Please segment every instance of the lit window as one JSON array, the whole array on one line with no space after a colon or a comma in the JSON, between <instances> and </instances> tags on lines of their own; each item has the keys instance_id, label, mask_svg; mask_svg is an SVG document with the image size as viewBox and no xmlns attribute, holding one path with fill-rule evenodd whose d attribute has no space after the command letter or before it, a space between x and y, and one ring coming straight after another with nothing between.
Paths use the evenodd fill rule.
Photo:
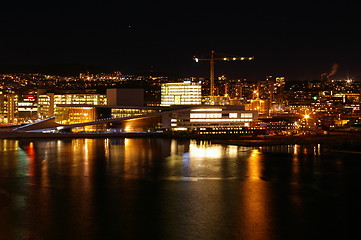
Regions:
<instances>
[{"instance_id":1,"label":"lit window","mask_svg":"<svg viewBox=\"0 0 361 240\"><path fill-rule=\"evenodd\" d=\"M237 118L237 113L229 113L229 118Z\"/></svg>"}]
</instances>

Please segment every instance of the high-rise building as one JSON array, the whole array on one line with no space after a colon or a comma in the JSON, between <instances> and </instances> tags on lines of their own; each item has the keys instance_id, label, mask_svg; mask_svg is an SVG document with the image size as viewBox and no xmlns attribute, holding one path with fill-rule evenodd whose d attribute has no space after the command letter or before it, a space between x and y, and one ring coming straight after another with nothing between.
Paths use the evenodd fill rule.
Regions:
<instances>
[{"instance_id":1,"label":"high-rise building","mask_svg":"<svg viewBox=\"0 0 361 240\"><path fill-rule=\"evenodd\" d=\"M202 101L201 96L202 98L201 89L201 83L197 82L184 81L180 83L163 83L161 86L161 106L180 105L200 105Z\"/></svg>"}]
</instances>

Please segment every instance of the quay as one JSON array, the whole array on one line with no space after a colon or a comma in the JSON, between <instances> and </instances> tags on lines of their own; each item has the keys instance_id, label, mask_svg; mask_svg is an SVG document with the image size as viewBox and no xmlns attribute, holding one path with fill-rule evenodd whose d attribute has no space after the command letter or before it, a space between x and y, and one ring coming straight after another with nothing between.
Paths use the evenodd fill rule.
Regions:
<instances>
[{"instance_id":1,"label":"quay","mask_svg":"<svg viewBox=\"0 0 361 240\"><path fill-rule=\"evenodd\" d=\"M109 138L113 137L124 138L149 137L156 137L163 136L162 133L154 132L129 132L131 133L125 132L118 133L98 132L90 132L74 133L70 133L58 132L52 133L30 132L9 132L11 131L3 132L0 131L0 139L28 139L32 138L33 139L46 139L69 138Z\"/></svg>"}]
</instances>

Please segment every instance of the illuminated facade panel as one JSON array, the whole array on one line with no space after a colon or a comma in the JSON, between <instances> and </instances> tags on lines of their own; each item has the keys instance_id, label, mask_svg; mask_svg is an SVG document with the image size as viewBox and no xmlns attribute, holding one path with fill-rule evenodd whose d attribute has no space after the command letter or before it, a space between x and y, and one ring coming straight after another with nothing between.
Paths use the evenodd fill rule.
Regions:
<instances>
[{"instance_id":1,"label":"illuminated facade panel","mask_svg":"<svg viewBox=\"0 0 361 240\"><path fill-rule=\"evenodd\" d=\"M141 115L145 115L159 112L159 109L153 109L146 107L137 108L135 107L122 107L124 108L109 106L75 105L58 105L55 112L56 116L54 122L65 125L86 123L95 122L99 122L99 124L91 124L71 129L74 133L79 131L86 132L96 131L121 132L137 132L154 131L157 129L161 128L161 115L155 115L137 119L127 119L129 117L135 117ZM115 118L117 120L110 123L102 123L101 120L107 120ZM120 119L125 117L126 119Z\"/></svg>"},{"instance_id":2,"label":"illuminated facade panel","mask_svg":"<svg viewBox=\"0 0 361 240\"><path fill-rule=\"evenodd\" d=\"M201 103L201 84L187 81L186 81L182 83L166 83L162 84L161 89L161 106L182 105L200 105Z\"/></svg>"},{"instance_id":3,"label":"illuminated facade panel","mask_svg":"<svg viewBox=\"0 0 361 240\"><path fill-rule=\"evenodd\" d=\"M77 106L76 104L70 105L63 104L65 105L58 105L55 110L55 114L56 116L55 121L60 124L71 124L91 122L99 119L112 118L121 118L132 117L154 113L158 112L159 110L149 108L145 107L141 108L131 107L119 107L105 106L97 105L99 106L89 105L81 105Z\"/></svg>"},{"instance_id":4,"label":"illuminated facade panel","mask_svg":"<svg viewBox=\"0 0 361 240\"><path fill-rule=\"evenodd\" d=\"M91 122L96 120L96 117L95 108L91 107L65 107L61 106L63 107L57 107L56 110L56 116L55 121L60 124L73 124L80 123Z\"/></svg>"},{"instance_id":5,"label":"illuminated facade panel","mask_svg":"<svg viewBox=\"0 0 361 240\"><path fill-rule=\"evenodd\" d=\"M46 93L48 94L38 95L38 113L40 120L49 117L54 116L54 110L57 105L65 104L74 105L72 104L81 105L107 105L107 100L106 95L98 94L62 94Z\"/></svg>"},{"instance_id":6,"label":"illuminated facade panel","mask_svg":"<svg viewBox=\"0 0 361 240\"><path fill-rule=\"evenodd\" d=\"M115 118L119 118L137 116L157 112L157 110L150 109L132 108L112 108L111 111L111 116Z\"/></svg>"},{"instance_id":7,"label":"illuminated facade panel","mask_svg":"<svg viewBox=\"0 0 361 240\"><path fill-rule=\"evenodd\" d=\"M106 105L107 101L106 99L106 95L98 94L63 94L59 95L54 95L54 102L55 106L58 104L79 104L98 105Z\"/></svg>"}]
</instances>

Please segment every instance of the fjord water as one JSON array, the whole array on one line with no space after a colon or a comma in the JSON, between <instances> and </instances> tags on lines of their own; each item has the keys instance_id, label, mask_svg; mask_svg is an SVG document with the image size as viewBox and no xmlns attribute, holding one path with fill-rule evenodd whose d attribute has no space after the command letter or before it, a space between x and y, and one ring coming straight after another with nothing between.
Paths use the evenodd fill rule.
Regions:
<instances>
[{"instance_id":1,"label":"fjord water","mask_svg":"<svg viewBox=\"0 0 361 240\"><path fill-rule=\"evenodd\" d=\"M264 147L248 147L212 144L206 141L138 138L140 139L77 139L55 140L0 140L0 240L17 239L292 239L349 239L358 232L357 223L360 213L361 159L359 155L323 151L323 145L302 146L296 145Z\"/></svg>"}]
</instances>

